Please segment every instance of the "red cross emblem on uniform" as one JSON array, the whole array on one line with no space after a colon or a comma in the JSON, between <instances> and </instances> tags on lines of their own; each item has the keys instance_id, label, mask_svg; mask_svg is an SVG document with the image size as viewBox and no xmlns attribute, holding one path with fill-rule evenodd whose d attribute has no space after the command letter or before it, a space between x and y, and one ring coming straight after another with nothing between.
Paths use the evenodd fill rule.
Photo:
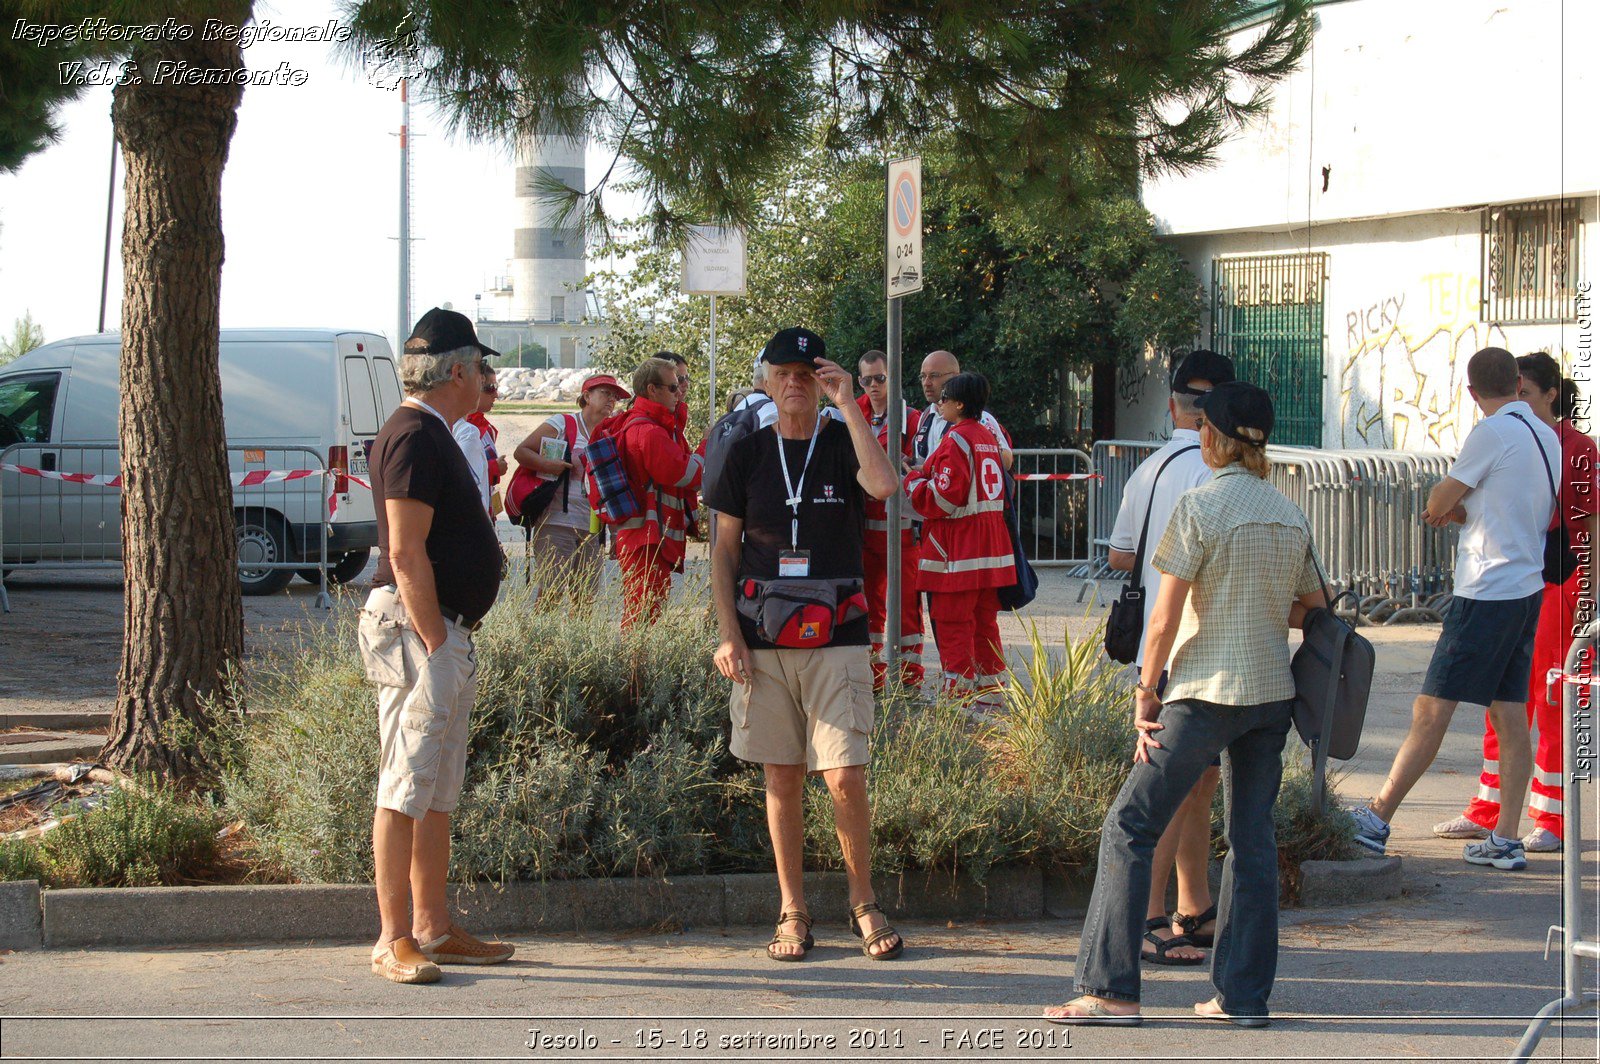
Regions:
<instances>
[{"instance_id":1,"label":"red cross emblem on uniform","mask_svg":"<svg viewBox=\"0 0 1600 1064\"><path fill-rule=\"evenodd\" d=\"M981 483L985 498L991 500L1000 498L1003 493L1003 475L999 464L994 458L984 458L981 464Z\"/></svg>"}]
</instances>

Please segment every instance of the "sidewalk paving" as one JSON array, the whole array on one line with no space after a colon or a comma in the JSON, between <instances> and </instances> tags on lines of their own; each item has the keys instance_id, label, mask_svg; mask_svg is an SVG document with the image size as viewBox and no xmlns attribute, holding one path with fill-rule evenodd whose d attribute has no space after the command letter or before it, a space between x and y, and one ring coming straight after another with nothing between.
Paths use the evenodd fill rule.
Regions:
<instances>
[{"instance_id":1,"label":"sidewalk paving","mask_svg":"<svg viewBox=\"0 0 1600 1064\"><path fill-rule=\"evenodd\" d=\"M395 987L368 973L368 944L308 944L290 947L114 950L19 953L0 957L0 1057L168 1057L517 1059L1030 1059L1505 1060L1533 1012L1559 994L1560 957L1542 958L1546 927L1560 922L1559 858L1532 854L1526 873L1480 871L1460 861L1461 843L1432 838L1429 825L1457 813L1476 786L1482 713L1468 706L1460 712L1436 764L1397 816L1391 850L1405 857L1406 895L1380 905L1286 912L1272 1029L1248 1032L1188 1016L1189 1006L1211 996L1204 969L1146 969L1147 1026L1136 1030L1073 1029L1070 1033L1035 1020L1041 1006L1067 999L1080 924L1075 920L986 925L906 924L909 951L901 962L873 963L859 955L839 913L818 912L818 949L801 965L775 965L762 955L765 929L686 929L678 933L518 938L519 958L500 969L454 969L435 987ZM1437 625L1362 629L1378 648L1378 673L1361 752L1343 771L1342 791L1353 798L1375 791L1406 731L1411 705L1438 632ZM1079 636L1100 622L1105 609L1076 602L1080 584L1046 570L1044 590L1026 615L1055 646L1065 628ZM1550 1029L1538 1059L1596 1059L1600 1030L1592 1014ZM783 1049L758 1048L730 1037L752 1031L787 1035ZM1585 845L1586 899L1596 898L1599 848ZM1600 806L1593 788L1583 796L1590 839ZM1024 636L1020 622L1007 617L1002 631L1012 645ZM531 1028L547 1040L528 1049Z\"/></svg>"}]
</instances>

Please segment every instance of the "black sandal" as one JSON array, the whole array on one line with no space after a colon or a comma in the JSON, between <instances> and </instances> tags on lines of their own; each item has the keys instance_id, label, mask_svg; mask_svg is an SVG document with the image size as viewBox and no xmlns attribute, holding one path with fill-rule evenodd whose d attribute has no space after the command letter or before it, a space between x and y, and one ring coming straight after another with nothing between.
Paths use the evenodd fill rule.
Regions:
<instances>
[{"instance_id":1,"label":"black sandal","mask_svg":"<svg viewBox=\"0 0 1600 1064\"><path fill-rule=\"evenodd\" d=\"M782 962L797 962L803 960L815 944L811 932L812 920L808 913L797 910L788 910L780 913L774 935L767 945L767 952L769 959ZM782 930L783 925L790 922L800 922L807 931L803 937ZM801 946L801 951L797 954L774 952L773 947L779 944L789 944Z\"/></svg>"},{"instance_id":2,"label":"black sandal","mask_svg":"<svg viewBox=\"0 0 1600 1064\"><path fill-rule=\"evenodd\" d=\"M1140 949L1140 955L1142 962L1165 966L1194 966L1204 963L1205 957L1186 958L1170 956L1169 950L1186 947L1197 948L1196 944L1186 935L1176 935L1167 939L1160 938L1157 932L1164 929L1170 930L1170 921L1164 917L1147 918L1144 939L1155 947L1154 954Z\"/></svg>"},{"instance_id":3,"label":"black sandal","mask_svg":"<svg viewBox=\"0 0 1600 1064\"><path fill-rule=\"evenodd\" d=\"M851 908L849 924L852 931L857 937L862 939L862 951L870 960L885 961L897 958L903 953L904 940L892 926L885 921L884 925L869 935L863 936L861 921L867 913L876 911L882 913L881 907L875 902L865 902ZM895 936L898 940L895 945L881 952L873 953L871 947L891 936Z\"/></svg>"},{"instance_id":4,"label":"black sandal","mask_svg":"<svg viewBox=\"0 0 1600 1064\"><path fill-rule=\"evenodd\" d=\"M1214 904L1198 916L1189 916L1176 911L1171 914L1171 922L1182 928L1184 934L1198 948L1214 948L1215 932L1202 932L1198 930L1206 923L1217 920L1217 909Z\"/></svg>"}]
</instances>

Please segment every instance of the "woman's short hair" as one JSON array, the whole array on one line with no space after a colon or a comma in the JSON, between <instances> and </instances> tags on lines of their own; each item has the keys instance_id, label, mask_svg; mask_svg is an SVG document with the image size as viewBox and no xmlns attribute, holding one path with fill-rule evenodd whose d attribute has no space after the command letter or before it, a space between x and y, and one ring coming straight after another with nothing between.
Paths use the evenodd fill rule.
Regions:
<instances>
[{"instance_id":1,"label":"woman's short hair","mask_svg":"<svg viewBox=\"0 0 1600 1064\"><path fill-rule=\"evenodd\" d=\"M961 406L964 417L976 420L982 416L990 399L990 387L986 379L982 374L971 371L965 371L956 374L945 382L941 393L943 397L958 402Z\"/></svg>"},{"instance_id":2,"label":"woman's short hair","mask_svg":"<svg viewBox=\"0 0 1600 1064\"><path fill-rule=\"evenodd\" d=\"M482 351L476 346L466 346L438 354L402 354L399 363L399 371L402 385L407 395L417 396L424 395L449 381L457 364L469 365L483 358Z\"/></svg>"},{"instance_id":3,"label":"woman's short hair","mask_svg":"<svg viewBox=\"0 0 1600 1064\"><path fill-rule=\"evenodd\" d=\"M649 386L670 383L676 386L676 372L674 363L663 358L653 357L644 360L634 372L631 381L633 394L637 397L646 395Z\"/></svg>"},{"instance_id":4,"label":"woman's short hair","mask_svg":"<svg viewBox=\"0 0 1600 1064\"><path fill-rule=\"evenodd\" d=\"M1263 479L1269 476L1271 461L1266 452L1266 437L1257 429L1242 427L1238 430L1248 435L1261 437L1258 442L1249 442L1231 437L1208 423L1203 422L1210 431L1202 437L1202 454L1208 465L1214 469L1220 469L1231 464L1238 463L1251 473Z\"/></svg>"},{"instance_id":5,"label":"woman's short hair","mask_svg":"<svg viewBox=\"0 0 1600 1064\"><path fill-rule=\"evenodd\" d=\"M1578 398L1577 383L1570 378L1565 377L1558 362L1547 352L1537 352L1516 358L1519 375L1529 380L1541 391L1559 390L1554 406L1554 416L1559 420L1567 420L1572 417Z\"/></svg>"}]
</instances>

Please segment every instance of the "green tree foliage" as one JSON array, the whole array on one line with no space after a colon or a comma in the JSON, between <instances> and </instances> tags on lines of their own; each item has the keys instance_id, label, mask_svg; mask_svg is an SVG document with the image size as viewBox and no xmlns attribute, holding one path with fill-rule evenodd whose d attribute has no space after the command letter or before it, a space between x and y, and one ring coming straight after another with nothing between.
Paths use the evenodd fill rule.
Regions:
<instances>
[{"instance_id":1,"label":"green tree foliage","mask_svg":"<svg viewBox=\"0 0 1600 1064\"><path fill-rule=\"evenodd\" d=\"M908 4L894 0L754 0L734 5L717 0L651 5L615 0L578 4L568 0L362 0L351 5L355 52L400 48L410 57L421 98L439 101L461 130L484 140L555 131L597 137L636 169L657 235L679 231L685 221L754 221L763 184L788 169L808 144L847 156L865 149L881 153L943 141L952 148L951 176L992 203L1053 212L1103 183L1129 188L1141 173L1179 172L1203 165L1240 122L1263 111L1269 85L1294 68L1310 39L1306 0L1284 0L1257 32L1234 38L1255 0L1127 0L1114 4L1037 0ZM605 221L599 195L566 201L594 222ZM545 187L554 199L564 195L553 175Z\"/></svg>"},{"instance_id":2,"label":"green tree foliage","mask_svg":"<svg viewBox=\"0 0 1600 1064\"><path fill-rule=\"evenodd\" d=\"M68 83L60 76L58 64L81 58L86 50L76 46L45 49L13 32L16 20L9 3L0 19L6 32L0 33L0 173L16 172L27 157L42 150L59 138L59 128L55 118L56 109L81 94L82 88Z\"/></svg>"},{"instance_id":3,"label":"green tree foliage","mask_svg":"<svg viewBox=\"0 0 1600 1064\"><path fill-rule=\"evenodd\" d=\"M1191 341L1199 328L1200 288L1174 251L1157 241L1149 215L1131 195L1108 195L1086 203L1052 226L1006 214L998 219L933 160L925 160L925 289L903 301L904 387L913 404L923 405L915 377L923 354L946 348L992 381L995 413L1023 444L1060 445L1070 441L1062 420L1070 374L1086 372L1095 362L1121 363L1140 354L1147 344L1163 349ZM864 163L835 166L824 151L805 155L789 179L769 185L749 234L749 296L718 299L719 397L747 383L751 362L772 331L800 323L823 333L832 356L850 368L863 351L885 346L886 320L883 273L883 180L880 166ZM674 248L651 242L648 219L621 228L627 238L610 248L624 265L598 274L593 281L606 307L610 332L596 358L610 369L627 372L645 355L663 347L680 351L700 366L691 400L697 424L705 424L708 299L679 295L681 256Z\"/></svg>"},{"instance_id":4,"label":"green tree foliage","mask_svg":"<svg viewBox=\"0 0 1600 1064\"><path fill-rule=\"evenodd\" d=\"M0 365L4 365L42 345L45 341L43 330L31 317L31 313L25 311L21 318L15 319L10 335L0 335Z\"/></svg>"}]
</instances>

